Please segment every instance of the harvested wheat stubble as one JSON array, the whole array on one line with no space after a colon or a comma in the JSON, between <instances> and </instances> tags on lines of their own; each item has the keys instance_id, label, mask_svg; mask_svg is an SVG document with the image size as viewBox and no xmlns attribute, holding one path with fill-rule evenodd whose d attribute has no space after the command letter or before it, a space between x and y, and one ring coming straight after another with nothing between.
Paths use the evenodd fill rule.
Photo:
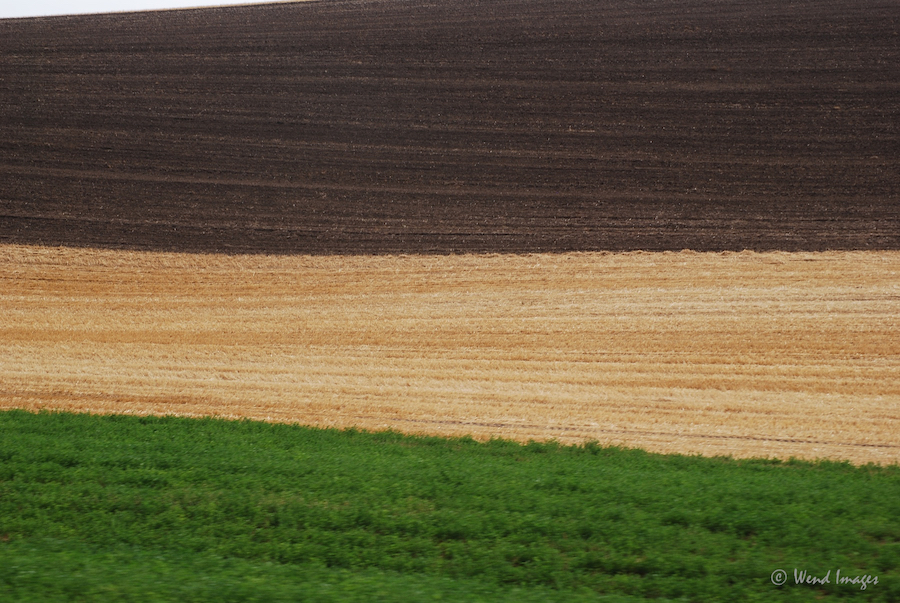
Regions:
<instances>
[{"instance_id":1,"label":"harvested wheat stubble","mask_svg":"<svg viewBox=\"0 0 900 603\"><path fill-rule=\"evenodd\" d=\"M100 412L211 415L425 433L577 442L591 439L666 452L839 459L890 464L900 460L900 252L748 253L580 253L549 255L373 256L237 256L83 250L9 245L0 247L0 407Z\"/></svg>"}]
</instances>

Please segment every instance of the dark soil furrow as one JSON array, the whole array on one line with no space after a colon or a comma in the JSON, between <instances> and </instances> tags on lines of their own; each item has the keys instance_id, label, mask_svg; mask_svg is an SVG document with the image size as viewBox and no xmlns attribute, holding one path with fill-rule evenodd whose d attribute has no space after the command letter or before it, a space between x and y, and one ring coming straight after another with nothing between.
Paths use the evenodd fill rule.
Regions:
<instances>
[{"instance_id":1,"label":"dark soil furrow","mask_svg":"<svg viewBox=\"0 0 900 603\"><path fill-rule=\"evenodd\" d=\"M900 5L880 0L759 0L725 3L708 0L506 0L433 3L399 0L351 0L91 16L0 20L0 242L208 252L295 254L533 252L584 250L752 250L900 249Z\"/></svg>"}]
</instances>

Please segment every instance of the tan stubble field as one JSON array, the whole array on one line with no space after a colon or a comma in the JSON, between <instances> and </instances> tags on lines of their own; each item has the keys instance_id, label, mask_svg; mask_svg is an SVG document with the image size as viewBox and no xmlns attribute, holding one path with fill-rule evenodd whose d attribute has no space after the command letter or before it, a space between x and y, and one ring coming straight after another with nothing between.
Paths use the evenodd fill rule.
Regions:
<instances>
[{"instance_id":1,"label":"tan stubble field","mask_svg":"<svg viewBox=\"0 0 900 603\"><path fill-rule=\"evenodd\" d=\"M900 252L752 253L585 253L532 255L380 256L235 256L129 252L0 245L0 408L61 409L84 412L206 415L433 434L618 444L656 451L718 455L847 459L859 464L900 462Z\"/></svg>"}]
</instances>

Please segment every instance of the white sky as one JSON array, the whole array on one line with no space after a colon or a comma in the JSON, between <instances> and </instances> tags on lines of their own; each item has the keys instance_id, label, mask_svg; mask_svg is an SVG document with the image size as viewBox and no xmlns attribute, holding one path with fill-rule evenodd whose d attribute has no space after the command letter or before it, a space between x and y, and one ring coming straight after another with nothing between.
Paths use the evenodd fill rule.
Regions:
<instances>
[{"instance_id":1,"label":"white sky","mask_svg":"<svg viewBox=\"0 0 900 603\"><path fill-rule=\"evenodd\" d=\"M25 17L101 13L207 6L261 3L266 0L0 0L0 18Z\"/></svg>"}]
</instances>

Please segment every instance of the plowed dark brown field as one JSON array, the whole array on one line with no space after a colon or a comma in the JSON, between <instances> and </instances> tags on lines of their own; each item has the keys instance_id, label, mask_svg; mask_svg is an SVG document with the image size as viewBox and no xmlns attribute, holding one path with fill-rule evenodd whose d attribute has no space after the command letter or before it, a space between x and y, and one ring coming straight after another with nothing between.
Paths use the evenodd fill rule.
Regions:
<instances>
[{"instance_id":1,"label":"plowed dark brown field","mask_svg":"<svg viewBox=\"0 0 900 603\"><path fill-rule=\"evenodd\" d=\"M891 0L756 0L725 2L710 0L457 0L439 3L403 0L348 0L200 10L0 21L0 242L162 250L323 254L373 253L552 252L575 250L751 250L900 249L900 4Z\"/></svg>"}]
</instances>

